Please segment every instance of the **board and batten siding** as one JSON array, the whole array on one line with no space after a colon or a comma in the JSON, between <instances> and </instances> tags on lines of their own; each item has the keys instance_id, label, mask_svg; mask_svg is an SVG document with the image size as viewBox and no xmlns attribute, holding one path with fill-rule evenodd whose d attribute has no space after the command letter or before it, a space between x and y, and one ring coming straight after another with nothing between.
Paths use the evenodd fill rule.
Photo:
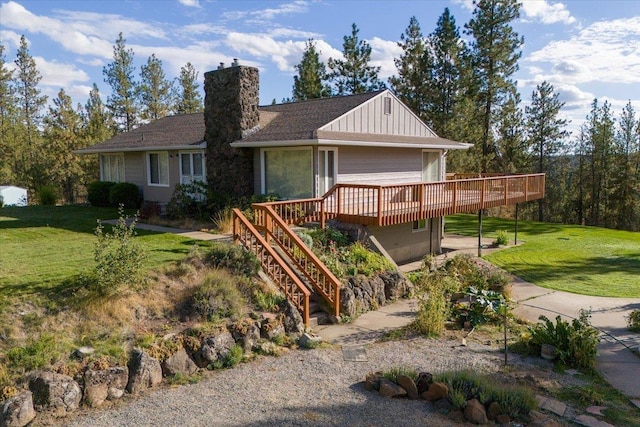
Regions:
<instances>
[{"instance_id":1,"label":"board and batten siding","mask_svg":"<svg viewBox=\"0 0 640 427\"><path fill-rule=\"evenodd\" d=\"M341 117L318 129L324 131L395 135L421 137L436 137L435 133L416 117L411 111L388 92L383 92ZM385 102L391 102L389 114L385 114Z\"/></svg>"},{"instance_id":2,"label":"board and batten siding","mask_svg":"<svg viewBox=\"0 0 640 427\"><path fill-rule=\"evenodd\" d=\"M338 148L338 170L337 183L382 185L391 184L416 183L422 180L422 149L353 147L344 146Z\"/></svg>"}]
</instances>

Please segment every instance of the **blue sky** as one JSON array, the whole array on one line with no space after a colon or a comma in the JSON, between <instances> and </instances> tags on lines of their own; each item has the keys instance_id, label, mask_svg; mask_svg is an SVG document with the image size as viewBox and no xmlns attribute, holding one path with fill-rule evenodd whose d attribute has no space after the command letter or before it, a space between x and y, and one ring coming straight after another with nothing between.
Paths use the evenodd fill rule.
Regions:
<instances>
[{"instance_id":1,"label":"blue sky","mask_svg":"<svg viewBox=\"0 0 640 427\"><path fill-rule=\"evenodd\" d=\"M352 21L358 25L361 35L373 48L372 63L381 66L381 75L385 80L396 71L392 60L401 53L396 44L412 16L416 16L425 35L432 32L445 7L449 7L460 28L471 18L472 0L432 1L216 1L212 0L6 1L0 0L0 38L5 46L7 63L12 66L20 36L25 35L42 76L41 89L52 98L62 86L76 103L84 103L91 85L97 83L105 101L110 89L103 81L102 69L112 58L112 48L119 32L123 32L128 47L134 50L137 69L153 53L163 61L168 77L177 77L181 66L190 61L200 73L216 68L220 61L229 64L237 57L241 64L259 67L261 75L261 100L263 104L290 96L294 72L293 66L299 62L307 39L315 38L323 60L341 55L343 36L349 33ZM536 84L546 79L553 84L566 104L563 113L574 131L584 119L594 98L611 101L616 116L629 99L640 112L640 1L574 1L531 0L523 2L520 21L514 23L515 30L526 39L516 77L523 101L527 102Z\"/></svg>"}]
</instances>

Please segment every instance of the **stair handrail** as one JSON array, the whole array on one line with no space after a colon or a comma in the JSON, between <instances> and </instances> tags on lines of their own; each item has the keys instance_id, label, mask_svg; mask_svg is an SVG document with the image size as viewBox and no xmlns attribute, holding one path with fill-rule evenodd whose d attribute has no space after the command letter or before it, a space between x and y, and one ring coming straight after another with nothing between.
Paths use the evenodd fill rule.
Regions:
<instances>
[{"instance_id":1,"label":"stair handrail","mask_svg":"<svg viewBox=\"0 0 640 427\"><path fill-rule=\"evenodd\" d=\"M310 307L310 292L298 277L265 239L242 213L238 208L233 209L233 235L234 243L242 243L245 248L257 255L263 270L285 294L290 301L302 312L303 320L306 327L309 327ZM246 234L256 241L258 245L254 250L248 240ZM266 259L259 253L255 253L262 249L268 255ZM268 264L267 259L273 260L273 264ZM285 274L278 274L278 270ZM245 229L247 233L242 233Z\"/></svg>"},{"instance_id":2,"label":"stair handrail","mask_svg":"<svg viewBox=\"0 0 640 427\"><path fill-rule=\"evenodd\" d=\"M256 218L259 222L258 227L264 230L267 236L266 241L272 238L289 257L309 281L312 286L332 307L334 316L338 317L340 313L340 292L341 282L326 266L287 224L269 204L259 204L253 204L254 210L262 210L266 215L257 214Z\"/></svg>"}]
</instances>

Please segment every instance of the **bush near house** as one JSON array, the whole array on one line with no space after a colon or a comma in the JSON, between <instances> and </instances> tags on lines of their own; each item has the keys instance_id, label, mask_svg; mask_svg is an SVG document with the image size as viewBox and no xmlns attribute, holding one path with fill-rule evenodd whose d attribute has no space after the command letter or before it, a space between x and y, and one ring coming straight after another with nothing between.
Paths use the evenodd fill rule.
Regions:
<instances>
[{"instance_id":1,"label":"bush near house","mask_svg":"<svg viewBox=\"0 0 640 427\"><path fill-rule=\"evenodd\" d=\"M89 202L91 206L100 207L111 207L110 194L111 188L117 184L115 182L101 181L97 181L88 185L87 190L87 197Z\"/></svg>"},{"instance_id":2,"label":"bush near house","mask_svg":"<svg viewBox=\"0 0 640 427\"><path fill-rule=\"evenodd\" d=\"M139 209L141 202L141 198L140 191L137 185L130 183L122 182L124 183L117 183L110 188L109 195L109 202L111 207L116 207L123 205L125 209Z\"/></svg>"}]
</instances>

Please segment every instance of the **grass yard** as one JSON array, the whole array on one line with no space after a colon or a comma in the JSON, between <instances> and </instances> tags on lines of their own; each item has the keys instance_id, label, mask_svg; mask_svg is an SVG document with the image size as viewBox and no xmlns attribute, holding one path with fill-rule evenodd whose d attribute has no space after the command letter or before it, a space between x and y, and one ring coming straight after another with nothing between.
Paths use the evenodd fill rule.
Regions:
<instances>
[{"instance_id":1,"label":"grass yard","mask_svg":"<svg viewBox=\"0 0 640 427\"><path fill-rule=\"evenodd\" d=\"M93 254L95 238L93 233L98 219L113 219L118 217L117 209L82 206L31 206L22 208L8 207L0 209L0 302L8 298L35 297L39 296L55 299L56 294L63 293L70 279L92 269L94 265ZM149 268L158 267L168 262L184 258L194 244L204 244L199 242L174 235L138 230L138 238L146 250L148 257L145 265ZM109 231L111 226L106 225L104 230Z\"/></svg>"},{"instance_id":2,"label":"grass yard","mask_svg":"<svg viewBox=\"0 0 640 427\"><path fill-rule=\"evenodd\" d=\"M485 256L487 260L527 281L546 288L587 295L614 297L640 297L640 233L592 227L523 221L519 221L518 240L524 244L496 252ZM446 232L464 235L477 235L477 215L454 215L446 218ZM514 220L485 217L483 221L483 237L495 237L496 230L508 231L511 245L514 238Z\"/></svg>"}]
</instances>

